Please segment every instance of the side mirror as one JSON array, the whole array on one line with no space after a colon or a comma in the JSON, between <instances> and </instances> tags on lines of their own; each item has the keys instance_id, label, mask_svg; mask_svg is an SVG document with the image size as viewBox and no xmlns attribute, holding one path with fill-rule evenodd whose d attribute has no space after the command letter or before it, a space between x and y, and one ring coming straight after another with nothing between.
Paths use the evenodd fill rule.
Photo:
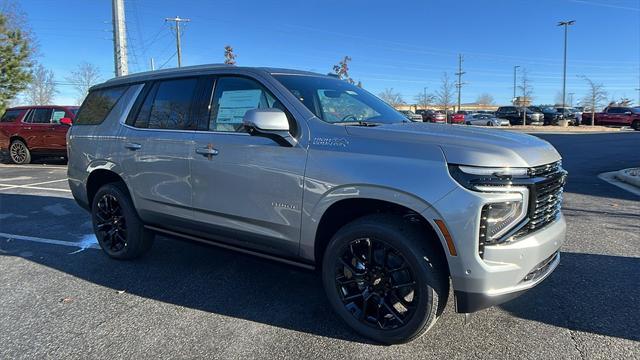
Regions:
<instances>
[{"instance_id":1,"label":"side mirror","mask_svg":"<svg viewBox=\"0 0 640 360\"><path fill-rule=\"evenodd\" d=\"M71 126L72 124L72 119L67 117L64 117L59 119L59 123L64 125Z\"/></svg>"},{"instance_id":2,"label":"side mirror","mask_svg":"<svg viewBox=\"0 0 640 360\"><path fill-rule=\"evenodd\" d=\"M253 109L246 112L243 118L243 124L250 134L256 136L261 136L269 138L284 146L288 146L291 147L297 144L296 139L291 136L289 122L287 116L282 110L274 108L268 108L266 109Z\"/></svg>"}]
</instances>

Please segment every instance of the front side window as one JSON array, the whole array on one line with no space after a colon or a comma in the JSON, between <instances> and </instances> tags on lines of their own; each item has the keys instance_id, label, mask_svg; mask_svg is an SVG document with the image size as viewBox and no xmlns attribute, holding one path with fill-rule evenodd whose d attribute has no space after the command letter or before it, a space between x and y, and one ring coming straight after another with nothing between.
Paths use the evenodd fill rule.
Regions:
<instances>
[{"instance_id":1,"label":"front side window","mask_svg":"<svg viewBox=\"0 0 640 360\"><path fill-rule=\"evenodd\" d=\"M58 124L60 124L60 119L66 117L66 112L63 110L54 110L51 119L51 123Z\"/></svg>"},{"instance_id":2,"label":"front side window","mask_svg":"<svg viewBox=\"0 0 640 360\"><path fill-rule=\"evenodd\" d=\"M256 81L250 79L239 77L221 77L216 82L211 104L208 124L208 129L212 131L231 132L244 132L246 131L243 125L243 117L247 111L255 109L278 108L284 111L284 107L272 94Z\"/></svg>"},{"instance_id":3,"label":"front side window","mask_svg":"<svg viewBox=\"0 0 640 360\"><path fill-rule=\"evenodd\" d=\"M1 119L0 118L0 122L14 122L21 114L24 110L7 110L3 115Z\"/></svg>"},{"instance_id":4,"label":"front side window","mask_svg":"<svg viewBox=\"0 0 640 360\"><path fill-rule=\"evenodd\" d=\"M89 93L79 110L74 125L96 125L101 124L124 93L128 86L126 86L112 88L95 90Z\"/></svg>"},{"instance_id":5,"label":"front side window","mask_svg":"<svg viewBox=\"0 0 640 360\"><path fill-rule=\"evenodd\" d=\"M326 122L335 124L344 123L358 123L362 122L375 123L392 123L407 122L407 118L378 98L364 90L339 79L321 76L314 76L283 74L278 74L273 76L281 83L313 113L320 119Z\"/></svg>"}]
</instances>

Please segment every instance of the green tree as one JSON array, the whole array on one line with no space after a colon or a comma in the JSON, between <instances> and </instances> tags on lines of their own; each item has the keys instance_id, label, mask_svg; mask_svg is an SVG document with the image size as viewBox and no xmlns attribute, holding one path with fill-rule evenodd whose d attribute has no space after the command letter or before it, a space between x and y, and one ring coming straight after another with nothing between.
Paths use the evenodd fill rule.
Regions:
<instances>
[{"instance_id":1,"label":"green tree","mask_svg":"<svg viewBox=\"0 0 640 360\"><path fill-rule=\"evenodd\" d=\"M7 15L0 13L0 113L4 112L8 102L12 99L19 93L26 89L32 78L31 70L32 64L31 60L32 50L28 37L24 35L20 29L9 27Z\"/></svg>"}]
</instances>

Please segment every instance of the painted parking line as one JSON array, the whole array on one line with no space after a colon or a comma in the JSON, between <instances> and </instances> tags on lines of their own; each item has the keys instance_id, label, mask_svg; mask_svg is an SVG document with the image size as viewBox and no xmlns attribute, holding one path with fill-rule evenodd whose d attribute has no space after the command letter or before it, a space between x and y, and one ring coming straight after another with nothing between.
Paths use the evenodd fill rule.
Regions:
<instances>
[{"instance_id":1,"label":"painted parking line","mask_svg":"<svg viewBox=\"0 0 640 360\"><path fill-rule=\"evenodd\" d=\"M50 170L67 170L67 167L63 165L59 166L40 166L30 165L32 166L26 165L16 165L4 164L0 164L0 168L24 169L29 169Z\"/></svg>"},{"instance_id":2,"label":"painted parking line","mask_svg":"<svg viewBox=\"0 0 640 360\"><path fill-rule=\"evenodd\" d=\"M29 236L20 235L16 234L0 233L0 238L5 238L9 240L14 240L34 242L55 245L77 248L79 250L72 252L75 253L87 249L100 249L100 248L94 235L92 234L86 235L78 242L67 241L61 240L51 239Z\"/></svg>"},{"instance_id":3,"label":"painted parking line","mask_svg":"<svg viewBox=\"0 0 640 360\"><path fill-rule=\"evenodd\" d=\"M52 180L50 181L34 183L21 185L9 184L0 183L0 191L5 190L20 188L38 190L56 191L67 192L72 192L68 189L61 189L42 187L36 186L41 185L50 184L58 182L67 181L66 177L65 179Z\"/></svg>"}]
</instances>

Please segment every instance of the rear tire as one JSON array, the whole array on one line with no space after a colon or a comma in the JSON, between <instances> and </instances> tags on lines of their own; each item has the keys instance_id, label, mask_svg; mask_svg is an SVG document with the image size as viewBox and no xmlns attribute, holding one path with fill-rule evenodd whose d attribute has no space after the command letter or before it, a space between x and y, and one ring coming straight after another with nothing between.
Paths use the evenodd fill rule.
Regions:
<instances>
[{"instance_id":1,"label":"rear tire","mask_svg":"<svg viewBox=\"0 0 640 360\"><path fill-rule=\"evenodd\" d=\"M30 151L27 146L23 141L19 140L13 140L10 145L9 150L9 157L11 161L15 164L29 164L31 161L31 155Z\"/></svg>"},{"instance_id":2,"label":"rear tire","mask_svg":"<svg viewBox=\"0 0 640 360\"><path fill-rule=\"evenodd\" d=\"M448 295L448 278L445 261L437 247L440 243L424 232L420 225L406 221L397 215L376 214L360 218L346 225L335 234L326 248L322 264L323 285L331 306L345 322L359 334L385 344L405 343L419 337L430 329L444 310Z\"/></svg>"},{"instance_id":3,"label":"rear tire","mask_svg":"<svg viewBox=\"0 0 640 360\"><path fill-rule=\"evenodd\" d=\"M636 131L640 131L640 120L634 120L631 126L632 130L633 129Z\"/></svg>"},{"instance_id":4,"label":"rear tire","mask_svg":"<svg viewBox=\"0 0 640 360\"><path fill-rule=\"evenodd\" d=\"M94 231L99 244L104 252L110 257L121 260L125 260L137 258L149 250L153 244L154 236L153 232L144 228L144 224L139 218L124 183L110 183L101 187L93 198L92 209L92 216Z\"/></svg>"},{"instance_id":5,"label":"rear tire","mask_svg":"<svg viewBox=\"0 0 640 360\"><path fill-rule=\"evenodd\" d=\"M486 125L489 126L493 126L494 125L493 122L489 121L489 123L488 121Z\"/></svg>"}]
</instances>

